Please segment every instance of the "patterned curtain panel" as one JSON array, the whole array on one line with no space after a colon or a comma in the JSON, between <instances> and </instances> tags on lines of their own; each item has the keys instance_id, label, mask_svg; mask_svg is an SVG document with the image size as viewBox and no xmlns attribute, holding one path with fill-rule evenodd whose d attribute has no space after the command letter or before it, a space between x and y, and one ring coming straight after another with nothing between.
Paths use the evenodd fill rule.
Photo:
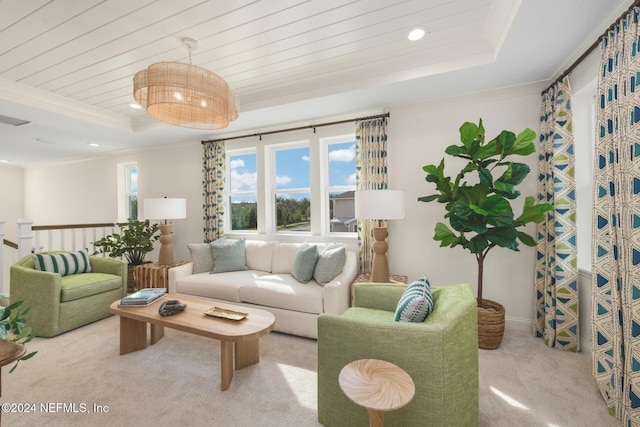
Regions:
<instances>
[{"instance_id":1,"label":"patterned curtain panel","mask_svg":"<svg viewBox=\"0 0 640 427\"><path fill-rule=\"evenodd\" d=\"M218 238L224 234L225 178L225 146L224 141L220 141L203 144L203 209L204 231L204 242L210 242Z\"/></svg>"},{"instance_id":2,"label":"patterned curtain panel","mask_svg":"<svg viewBox=\"0 0 640 427\"><path fill-rule=\"evenodd\" d=\"M597 136L594 156L592 282L593 298L592 351L594 376L611 414L623 422L625 426L640 426L640 124L640 55L637 42L640 35L638 21L639 8L635 8L603 38L601 45L601 64L597 95Z\"/></svg>"},{"instance_id":3,"label":"patterned curtain panel","mask_svg":"<svg viewBox=\"0 0 640 427\"><path fill-rule=\"evenodd\" d=\"M537 226L538 235L535 284L535 311L534 334L538 337L542 337L548 346L575 352L580 350L578 307L578 281L576 237L577 233L576 218L574 138L572 132L571 96L568 76L543 94L541 112L538 188L538 200L552 204L555 208L547 213L546 220Z\"/></svg>"},{"instance_id":4,"label":"patterned curtain panel","mask_svg":"<svg viewBox=\"0 0 640 427\"><path fill-rule=\"evenodd\" d=\"M387 118L378 118L359 122L356 131L356 190L376 190L387 189ZM358 242L360 261L360 272L370 274L372 270L373 254L373 228L377 226L387 227L387 221L365 220L358 220Z\"/></svg>"}]
</instances>

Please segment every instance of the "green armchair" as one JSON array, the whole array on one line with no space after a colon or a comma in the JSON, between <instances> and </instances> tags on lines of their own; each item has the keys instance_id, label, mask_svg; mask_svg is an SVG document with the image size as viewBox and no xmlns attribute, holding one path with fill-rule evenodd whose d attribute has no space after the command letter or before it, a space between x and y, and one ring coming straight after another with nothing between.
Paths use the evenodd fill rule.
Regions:
<instances>
[{"instance_id":1,"label":"green armchair","mask_svg":"<svg viewBox=\"0 0 640 427\"><path fill-rule=\"evenodd\" d=\"M416 390L414 398L407 406L385 414L385 426L478 426L479 400L477 316L477 303L470 286L464 284L432 288L435 309L423 323L394 322L393 318L396 306L405 286L386 284L355 284L354 305L341 315L321 314L318 319L318 421L327 426L365 426L369 423L367 411L349 400L341 391L338 381L340 370L351 361L370 358L386 360L404 369L413 379Z\"/></svg>"},{"instance_id":2,"label":"green armchair","mask_svg":"<svg viewBox=\"0 0 640 427\"><path fill-rule=\"evenodd\" d=\"M24 307L32 307L25 317L36 336L51 337L111 315L109 308L110 304L126 295L127 283L127 263L117 259L90 256L91 272L64 276L59 274L36 270L32 255L27 255L10 267L10 301L25 301Z\"/></svg>"}]
</instances>

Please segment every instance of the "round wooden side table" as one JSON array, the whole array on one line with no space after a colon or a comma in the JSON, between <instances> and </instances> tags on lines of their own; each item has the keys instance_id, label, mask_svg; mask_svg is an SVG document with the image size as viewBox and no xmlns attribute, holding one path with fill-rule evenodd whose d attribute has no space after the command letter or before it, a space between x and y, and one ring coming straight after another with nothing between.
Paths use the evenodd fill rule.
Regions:
<instances>
[{"instance_id":1,"label":"round wooden side table","mask_svg":"<svg viewBox=\"0 0 640 427\"><path fill-rule=\"evenodd\" d=\"M410 376L401 368L389 362L375 359L361 359L352 362L345 366L339 374L339 385L346 396L355 403L367 409L371 427L384 426L384 412L401 408L406 405L413 399L415 392L415 385Z\"/></svg>"}]
</instances>

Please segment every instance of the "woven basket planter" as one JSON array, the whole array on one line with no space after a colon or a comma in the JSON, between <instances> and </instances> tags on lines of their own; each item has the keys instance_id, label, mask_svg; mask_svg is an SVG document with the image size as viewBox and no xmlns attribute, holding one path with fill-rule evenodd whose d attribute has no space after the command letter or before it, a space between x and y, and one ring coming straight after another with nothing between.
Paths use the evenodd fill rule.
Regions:
<instances>
[{"instance_id":1,"label":"woven basket planter","mask_svg":"<svg viewBox=\"0 0 640 427\"><path fill-rule=\"evenodd\" d=\"M505 322L505 309L501 304L487 299L478 300L478 334L479 348L492 350L497 349L500 345L504 334Z\"/></svg>"}]
</instances>

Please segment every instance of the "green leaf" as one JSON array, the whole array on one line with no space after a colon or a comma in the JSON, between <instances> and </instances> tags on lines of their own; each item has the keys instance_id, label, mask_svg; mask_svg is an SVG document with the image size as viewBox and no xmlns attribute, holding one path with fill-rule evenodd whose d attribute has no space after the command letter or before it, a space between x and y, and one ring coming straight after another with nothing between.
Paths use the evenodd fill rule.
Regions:
<instances>
[{"instance_id":1,"label":"green leaf","mask_svg":"<svg viewBox=\"0 0 640 427\"><path fill-rule=\"evenodd\" d=\"M496 215L510 213L512 214L510 203L503 197L499 195L494 195L487 197L480 205L481 208L485 210L491 215Z\"/></svg>"},{"instance_id":2,"label":"green leaf","mask_svg":"<svg viewBox=\"0 0 640 427\"><path fill-rule=\"evenodd\" d=\"M494 243L499 246L508 248L513 246L518 236L518 232L515 228L511 227L496 227L488 230L484 235L490 242Z\"/></svg>"},{"instance_id":3,"label":"green leaf","mask_svg":"<svg viewBox=\"0 0 640 427\"><path fill-rule=\"evenodd\" d=\"M445 153L449 155L458 157L462 155L466 155L467 154L467 150L465 147L461 146L454 145L450 145L450 146L446 148Z\"/></svg>"},{"instance_id":4,"label":"green leaf","mask_svg":"<svg viewBox=\"0 0 640 427\"><path fill-rule=\"evenodd\" d=\"M473 123L469 122L465 122L460 128L460 140L464 145L466 147L470 147L474 140L476 140L476 136L480 133L478 132L479 128Z\"/></svg>"},{"instance_id":5,"label":"green leaf","mask_svg":"<svg viewBox=\"0 0 640 427\"><path fill-rule=\"evenodd\" d=\"M469 249L471 253L473 253L477 254L482 253L489 245L489 241L483 236L485 235L478 235L474 237L469 241Z\"/></svg>"},{"instance_id":6,"label":"green leaf","mask_svg":"<svg viewBox=\"0 0 640 427\"><path fill-rule=\"evenodd\" d=\"M426 196L420 197L419 196L418 201L425 202L429 202L437 199L441 196L437 194L435 195Z\"/></svg>"},{"instance_id":7,"label":"green leaf","mask_svg":"<svg viewBox=\"0 0 640 427\"><path fill-rule=\"evenodd\" d=\"M509 154L525 156L535 152L535 146L534 142L536 138L535 132L528 128L526 128L516 137L514 146Z\"/></svg>"},{"instance_id":8,"label":"green leaf","mask_svg":"<svg viewBox=\"0 0 640 427\"><path fill-rule=\"evenodd\" d=\"M548 203L535 204L535 199L531 196L526 196L522 214L516 219L517 225L525 225L531 222L533 222L537 224L544 221L545 217L544 213L554 208Z\"/></svg>"},{"instance_id":9,"label":"green leaf","mask_svg":"<svg viewBox=\"0 0 640 427\"><path fill-rule=\"evenodd\" d=\"M493 178L491 173L487 168L483 168L479 170L479 175L480 183L481 183L488 187L492 187L493 185Z\"/></svg>"},{"instance_id":10,"label":"green leaf","mask_svg":"<svg viewBox=\"0 0 640 427\"><path fill-rule=\"evenodd\" d=\"M515 143L516 137L514 133L509 131L503 130L496 138L497 143L500 149L501 157L504 158L508 156L513 147Z\"/></svg>"},{"instance_id":11,"label":"green leaf","mask_svg":"<svg viewBox=\"0 0 640 427\"><path fill-rule=\"evenodd\" d=\"M438 168L434 165L427 165L423 167L423 171L427 172L429 174L438 175Z\"/></svg>"},{"instance_id":12,"label":"green leaf","mask_svg":"<svg viewBox=\"0 0 640 427\"><path fill-rule=\"evenodd\" d=\"M529 173L531 168L527 165L522 163L508 162L510 163L506 163L507 169L499 179L499 180L509 184L516 185L520 184Z\"/></svg>"},{"instance_id":13,"label":"green leaf","mask_svg":"<svg viewBox=\"0 0 640 427\"><path fill-rule=\"evenodd\" d=\"M458 238L444 223L438 222L435 227L435 231L434 240L441 241L441 246L448 246L456 242Z\"/></svg>"},{"instance_id":14,"label":"green leaf","mask_svg":"<svg viewBox=\"0 0 640 427\"><path fill-rule=\"evenodd\" d=\"M485 145L481 146L479 150L475 154L473 157L474 160L484 160L490 157L500 154L501 150L496 140L493 140Z\"/></svg>"},{"instance_id":15,"label":"green leaf","mask_svg":"<svg viewBox=\"0 0 640 427\"><path fill-rule=\"evenodd\" d=\"M527 246L534 247L538 244L537 243L533 237L526 233L522 232L518 232L518 238L521 242Z\"/></svg>"},{"instance_id":16,"label":"green leaf","mask_svg":"<svg viewBox=\"0 0 640 427\"><path fill-rule=\"evenodd\" d=\"M472 211L482 216L488 216L489 214L490 213L486 210L476 205L472 204L470 204L469 207Z\"/></svg>"}]
</instances>

